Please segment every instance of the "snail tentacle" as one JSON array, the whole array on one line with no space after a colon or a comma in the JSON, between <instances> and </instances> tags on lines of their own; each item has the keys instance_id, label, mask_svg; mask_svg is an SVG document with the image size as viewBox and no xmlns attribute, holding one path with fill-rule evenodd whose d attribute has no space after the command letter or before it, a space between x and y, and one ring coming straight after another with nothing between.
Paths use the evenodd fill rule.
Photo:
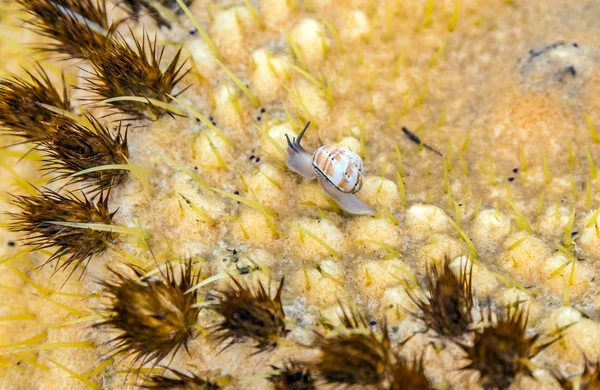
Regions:
<instances>
[{"instance_id":1,"label":"snail tentacle","mask_svg":"<svg viewBox=\"0 0 600 390\"><path fill-rule=\"evenodd\" d=\"M291 170L308 179L314 179L316 175L312 162L312 156L301 146L300 142L310 123L309 121L298 137L291 140L287 134L285 135L288 143L288 156L286 165Z\"/></svg>"},{"instance_id":2,"label":"snail tentacle","mask_svg":"<svg viewBox=\"0 0 600 390\"><path fill-rule=\"evenodd\" d=\"M312 122L308 121L303 130L301 132L298 137L295 141L298 145L299 146L304 135L311 123Z\"/></svg>"},{"instance_id":3,"label":"snail tentacle","mask_svg":"<svg viewBox=\"0 0 600 390\"><path fill-rule=\"evenodd\" d=\"M325 178L320 175L318 177L319 183L325 193L332 197L341 208L348 213L360 215L374 215L376 211L359 199L356 195L342 192L338 189Z\"/></svg>"}]
</instances>

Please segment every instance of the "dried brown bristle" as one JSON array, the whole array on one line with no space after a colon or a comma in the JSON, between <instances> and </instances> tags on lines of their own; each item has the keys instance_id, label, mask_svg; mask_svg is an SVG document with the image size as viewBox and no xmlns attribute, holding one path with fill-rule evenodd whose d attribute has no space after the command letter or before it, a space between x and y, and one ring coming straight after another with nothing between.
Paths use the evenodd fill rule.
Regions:
<instances>
[{"instance_id":1,"label":"dried brown bristle","mask_svg":"<svg viewBox=\"0 0 600 390\"><path fill-rule=\"evenodd\" d=\"M469 331L469 327L472 321L471 311L474 305L474 300L472 288L472 266L468 266L469 262L465 261L457 277L449 267L449 260L447 257L439 269L437 264L433 263L427 267L427 289L429 296L424 299L416 297L412 291L407 290L407 294L420 310L420 313L413 313L414 316L422 320L428 328L433 330L442 336L458 337Z\"/></svg>"},{"instance_id":2,"label":"dried brown bristle","mask_svg":"<svg viewBox=\"0 0 600 390\"><path fill-rule=\"evenodd\" d=\"M211 328L211 339L218 344L226 343L223 350L236 343L247 341L255 342L256 353L273 350L278 346L278 338L284 338L288 332L285 323L285 315L282 307L281 296L284 281L282 278L274 298L261 282L258 282L256 288L242 284L232 277L232 284L226 289L215 294L217 301L210 308L224 318Z\"/></svg>"},{"instance_id":3,"label":"dried brown bristle","mask_svg":"<svg viewBox=\"0 0 600 390\"><path fill-rule=\"evenodd\" d=\"M365 317L357 311L351 309L347 312L341 305L342 314L340 318L345 330L329 338L319 334L315 346L321 350L321 358L313 365L324 381L328 383L344 385L377 385L383 381L390 363L390 342L386 326L382 326L384 334L380 335L369 329Z\"/></svg>"},{"instance_id":4,"label":"dried brown bristle","mask_svg":"<svg viewBox=\"0 0 600 390\"><path fill-rule=\"evenodd\" d=\"M193 307L197 300L196 291L186 294L186 291L198 281L200 275L193 273L191 259L185 263L185 271L181 271L179 281L175 276L173 265L168 265L165 271L154 277L144 277L145 271L135 266L129 266L135 275L131 277L110 269L116 278L115 282L105 281L101 282L111 302L107 308L109 313L104 321L94 326L112 328L120 333L110 341L113 346L113 354L121 354L134 357L133 364L140 363L140 366L152 361L156 364L171 353L176 353L182 346L187 349L187 344L193 336L193 326L197 323L199 308Z\"/></svg>"},{"instance_id":5,"label":"dried brown bristle","mask_svg":"<svg viewBox=\"0 0 600 390\"><path fill-rule=\"evenodd\" d=\"M316 390L315 380L314 379L309 368L305 367L301 364L294 360L286 361L282 368L271 366L276 371L268 377L269 382L273 385L274 390Z\"/></svg>"},{"instance_id":6,"label":"dried brown bristle","mask_svg":"<svg viewBox=\"0 0 600 390\"><path fill-rule=\"evenodd\" d=\"M87 50L104 47L108 40L107 35L116 28L118 23L109 26L104 0L95 1L91 0L16 0L33 18L26 22L31 26L32 30L43 36L50 38L57 42L43 45L40 49L47 52L54 53L70 58L87 58Z\"/></svg>"},{"instance_id":7,"label":"dried brown bristle","mask_svg":"<svg viewBox=\"0 0 600 390\"><path fill-rule=\"evenodd\" d=\"M406 389L417 390L429 390L433 388L430 382L423 372L423 356L419 359L415 359L411 362L402 358L398 355L394 353L394 364L389 368L388 390L402 390Z\"/></svg>"},{"instance_id":8,"label":"dried brown bristle","mask_svg":"<svg viewBox=\"0 0 600 390\"><path fill-rule=\"evenodd\" d=\"M91 100L100 101L114 97L133 96L153 99L164 102L172 101L166 94L179 95L172 92L174 88L190 69L183 71L186 61L178 65L181 53L181 47L164 71L160 68L164 49L157 46L156 35L153 42L145 33L140 43L134 36L135 49L130 46L121 35L116 35L101 49L90 51L89 58L93 69L91 77L87 77L87 90L96 94ZM163 108L153 105L150 101L142 103L127 100L108 103L113 107L120 110L134 118L148 117L154 119L170 112Z\"/></svg>"},{"instance_id":9,"label":"dried brown bristle","mask_svg":"<svg viewBox=\"0 0 600 390\"><path fill-rule=\"evenodd\" d=\"M140 387L145 389L166 390L218 390L222 388L219 385L207 379L202 378L194 374L186 374L173 369L166 369L166 373L160 374L149 375L143 378L143 385ZM168 372L169 376L164 375Z\"/></svg>"},{"instance_id":10,"label":"dried brown bristle","mask_svg":"<svg viewBox=\"0 0 600 390\"><path fill-rule=\"evenodd\" d=\"M586 357L584 371L579 375L574 378L569 378L559 375L554 375L563 390L600 390L600 365L598 362L594 363L590 362ZM578 382L578 386L574 384Z\"/></svg>"},{"instance_id":11,"label":"dried brown bristle","mask_svg":"<svg viewBox=\"0 0 600 390\"><path fill-rule=\"evenodd\" d=\"M0 81L0 133L20 137L27 141L38 141L44 139L48 134L49 129L71 121L67 117L57 115L39 105L40 103L49 105L70 112L71 106L64 80L62 94L53 86L47 74L39 64L37 68L38 77L31 72L26 71L31 81L15 76Z\"/></svg>"},{"instance_id":12,"label":"dried brown bristle","mask_svg":"<svg viewBox=\"0 0 600 390\"><path fill-rule=\"evenodd\" d=\"M100 194L99 198L95 204L84 196L82 200L70 192L65 196L48 189L38 190L39 196L12 196L11 204L21 209L21 213L7 213L10 219L9 230L15 232L23 232L27 235L21 240L24 244L33 246L37 250L54 247L59 247L48 259L47 263L65 256L65 261L57 265L57 270L64 269L72 264L79 265L87 262L95 255L105 250L107 241L113 238L114 233L90 229L62 226L52 222L83 223L111 224L114 213L110 213L108 209L108 191Z\"/></svg>"},{"instance_id":13,"label":"dried brown bristle","mask_svg":"<svg viewBox=\"0 0 600 390\"><path fill-rule=\"evenodd\" d=\"M124 0L124 4L128 13L137 19L143 9L146 12L155 20L159 27L162 26L170 27L170 22L161 15L159 10L152 4L154 2L147 0ZM158 0L157 2L162 6L175 12L181 11L180 7L176 0ZM193 0L185 0L184 2L188 7L192 4Z\"/></svg>"},{"instance_id":14,"label":"dried brown bristle","mask_svg":"<svg viewBox=\"0 0 600 390\"><path fill-rule=\"evenodd\" d=\"M110 29L110 23L109 23L105 0L50 0L60 6L100 26L106 30Z\"/></svg>"},{"instance_id":15,"label":"dried brown bristle","mask_svg":"<svg viewBox=\"0 0 600 390\"><path fill-rule=\"evenodd\" d=\"M50 135L40 143L41 149L47 154L43 157L45 162L44 170L57 174L57 179L67 178L73 174L87 169L110 164L126 164L128 155L127 138L127 132L121 134L121 122L114 137L109 129L104 126L93 116L88 114L87 118L91 125L91 129L82 125L74 123L65 123L54 131L50 131ZM127 171L116 169L91 172L78 176L70 178L70 182L85 182L84 188L93 188L93 193L109 188L120 183L125 179Z\"/></svg>"},{"instance_id":16,"label":"dried brown bristle","mask_svg":"<svg viewBox=\"0 0 600 390\"><path fill-rule=\"evenodd\" d=\"M539 338L539 334L528 337L526 333L528 318L528 310L524 309L522 305L515 307L509 306L496 310L497 321L492 322L493 316L491 310L487 310L487 316L482 312L482 318L491 325L484 328L479 332L475 332L472 345L458 343L466 354L466 358L470 360L469 364L460 369L464 370L475 370L479 372L481 385L486 390L495 389L499 390L506 389L513 383L518 374L534 377L526 362L558 339L556 338L545 344L539 346L535 345Z\"/></svg>"}]
</instances>

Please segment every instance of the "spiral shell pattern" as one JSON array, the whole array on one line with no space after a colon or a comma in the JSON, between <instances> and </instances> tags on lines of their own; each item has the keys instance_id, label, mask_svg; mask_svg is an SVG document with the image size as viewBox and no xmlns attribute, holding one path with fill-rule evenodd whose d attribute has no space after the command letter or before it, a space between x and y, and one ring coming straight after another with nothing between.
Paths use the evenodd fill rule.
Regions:
<instances>
[{"instance_id":1,"label":"spiral shell pattern","mask_svg":"<svg viewBox=\"0 0 600 390\"><path fill-rule=\"evenodd\" d=\"M338 189L344 193L354 194L361 189L363 182L363 163L361 158L356 154L344 148L340 148L332 145L322 146L313 153L313 159L312 163L317 174L325 178Z\"/></svg>"}]
</instances>

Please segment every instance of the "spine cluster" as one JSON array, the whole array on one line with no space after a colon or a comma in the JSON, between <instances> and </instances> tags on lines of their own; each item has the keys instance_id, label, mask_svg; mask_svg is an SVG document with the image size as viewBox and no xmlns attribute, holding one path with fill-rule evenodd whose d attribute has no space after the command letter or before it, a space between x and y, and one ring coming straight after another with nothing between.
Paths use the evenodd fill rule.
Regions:
<instances>
[{"instance_id":1,"label":"spine cluster","mask_svg":"<svg viewBox=\"0 0 600 390\"><path fill-rule=\"evenodd\" d=\"M109 208L110 192L127 181L130 173L128 135L132 121L142 123L183 114L168 107L186 88L178 88L189 72L180 47L169 61L163 61L164 48L145 31L138 38L127 24L147 13L159 27L172 28L172 15L193 0L124 0L118 4L131 18L111 21L105 0L16 0L28 16L26 25L45 39L39 50L64 60L77 60L85 65L82 87L68 85L63 75L61 88L57 87L40 64L24 78L13 76L0 80L0 133L15 140L14 145L25 144L42 156L41 172L51 178L46 188L32 188L32 194L12 196L10 203L18 211L8 212L10 231L23 233L22 242L35 250L51 250L47 263L53 263L56 271L71 268L67 279L79 268L83 273L91 260L105 252L122 233L115 224L117 212ZM400 343L395 341L385 319L370 322L356 307L340 302L340 326L313 333L314 340L304 346L289 340L294 328L283 307L284 278L276 286L258 281L242 281L235 275L227 279L227 286L203 294L201 274L195 260L165 263L150 271L129 263L123 270L111 264L109 279L98 281L102 288L102 319L94 326L112 335L106 346L110 356L128 357L138 373L142 389L217 389L227 386L232 378L211 372L182 372L168 366L177 353L188 353L198 337L220 353L236 345L251 347L251 355L284 350L287 346L315 353L311 358L283 358L263 376L277 390L310 390L340 386L390 390L439 388L427 371L427 348L418 356L406 358L403 350L410 339ZM418 334L457 348L467 362L458 372L476 372L483 389L507 390L520 376L533 377L531 360L561 336L541 342L541 334L528 332L528 309L519 303L514 306L477 305L472 284L472 263L465 261L457 272L452 271L448 258L427 267L424 293L405 291L417 308L408 312L423 328ZM190 172L204 191L226 196L259 212L274 236L279 234L273 221L276 213L256 201L215 188ZM88 112L87 106L75 106L69 89L80 88L89 94L85 101L107 113L101 117ZM598 385L598 366L587 362L581 383ZM477 256L475 246L461 229L458 215L455 222L448 218L467 245L473 259ZM300 234L316 241L335 257L340 255L318 236L298 226ZM193 113L229 146L231 141L216 128L212 118ZM183 195L179 194L201 217L212 224L215 220ZM441 155L408 129L402 128L410 140ZM230 70L228 75L252 101L257 99ZM227 166L213 142L207 137L209 145L222 166ZM573 388L570 379L555 375L563 388ZM406 206L403 179L398 172L399 191ZM403 172L401 154L397 148L399 167ZM109 121L115 113L125 119ZM311 83L324 84L324 80L313 79ZM237 268L241 276L249 268ZM142 368L152 368L142 376ZM210 323L207 327L198 317Z\"/></svg>"}]
</instances>

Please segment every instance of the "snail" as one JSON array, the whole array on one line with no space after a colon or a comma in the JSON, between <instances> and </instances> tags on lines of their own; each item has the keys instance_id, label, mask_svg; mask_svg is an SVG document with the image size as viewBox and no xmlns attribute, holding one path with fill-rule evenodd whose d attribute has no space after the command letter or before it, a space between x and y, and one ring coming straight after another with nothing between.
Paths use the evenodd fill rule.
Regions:
<instances>
[{"instance_id":1,"label":"snail","mask_svg":"<svg viewBox=\"0 0 600 390\"><path fill-rule=\"evenodd\" d=\"M361 189L363 182L363 163L361 157L347 149L330 145L320 146L311 156L301 145L301 140L309 126L309 121L298 137L291 140L287 134L288 152L287 167L291 170L308 179L317 179L323 191L333 198L342 209L352 214L373 215L375 211L354 195Z\"/></svg>"}]
</instances>

